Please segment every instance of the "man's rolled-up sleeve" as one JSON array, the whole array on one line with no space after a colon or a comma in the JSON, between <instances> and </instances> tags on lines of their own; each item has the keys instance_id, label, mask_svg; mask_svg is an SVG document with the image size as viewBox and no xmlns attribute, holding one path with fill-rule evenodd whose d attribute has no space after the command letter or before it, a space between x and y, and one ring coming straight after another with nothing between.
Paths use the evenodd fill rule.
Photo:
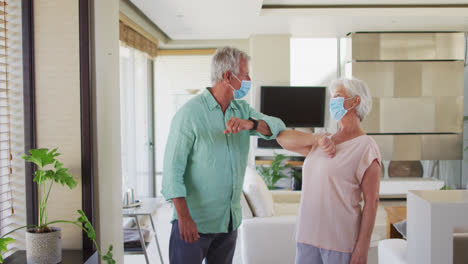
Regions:
<instances>
[{"instance_id":1,"label":"man's rolled-up sleeve","mask_svg":"<svg viewBox=\"0 0 468 264\"><path fill-rule=\"evenodd\" d=\"M192 129L188 129L185 125L183 120L176 115L172 121L171 127L166 146L163 169L162 190L161 192L166 200L170 200L174 198L182 197L186 197L187 193L186 187L184 181L184 176L185 174L189 156L192 150L193 144L195 140L195 135Z\"/></svg>"},{"instance_id":2,"label":"man's rolled-up sleeve","mask_svg":"<svg viewBox=\"0 0 468 264\"><path fill-rule=\"evenodd\" d=\"M276 138L281 131L286 130L286 127L284 123L281 119L274 117L266 115L256 111L256 110L249 106L249 113L252 118L265 121L269 127L272 134L271 136L266 136L256 131L251 131L251 135L260 137L267 140L271 140L276 139Z\"/></svg>"}]
</instances>

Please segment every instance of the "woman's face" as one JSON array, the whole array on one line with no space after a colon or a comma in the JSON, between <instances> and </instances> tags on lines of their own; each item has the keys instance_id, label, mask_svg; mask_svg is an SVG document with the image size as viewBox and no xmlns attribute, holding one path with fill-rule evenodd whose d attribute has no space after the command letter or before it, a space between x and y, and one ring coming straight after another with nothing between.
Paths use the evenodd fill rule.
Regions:
<instances>
[{"instance_id":1,"label":"woman's face","mask_svg":"<svg viewBox=\"0 0 468 264\"><path fill-rule=\"evenodd\" d=\"M353 107L355 103L353 99L349 100L345 100L350 98L350 96L347 92L345 88L341 85L335 90L335 93L333 94L333 98L340 97L344 97L345 101L344 102L344 107L345 109L349 109Z\"/></svg>"}]
</instances>

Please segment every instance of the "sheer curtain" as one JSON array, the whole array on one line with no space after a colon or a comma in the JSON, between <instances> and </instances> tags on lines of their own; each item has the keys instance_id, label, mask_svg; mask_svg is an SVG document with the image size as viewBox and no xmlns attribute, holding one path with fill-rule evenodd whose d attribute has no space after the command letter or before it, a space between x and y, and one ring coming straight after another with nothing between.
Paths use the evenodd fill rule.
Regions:
<instances>
[{"instance_id":1,"label":"sheer curtain","mask_svg":"<svg viewBox=\"0 0 468 264\"><path fill-rule=\"evenodd\" d=\"M152 161L152 121L151 112L152 108L151 101L151 85L150 58L144 53L132 48L121 46L120 51L120 82L121 104L121 126L122 168L123 192L125 192L130 188L134 189L136 198L154 197Z\"/></svg>"}]
</instances>

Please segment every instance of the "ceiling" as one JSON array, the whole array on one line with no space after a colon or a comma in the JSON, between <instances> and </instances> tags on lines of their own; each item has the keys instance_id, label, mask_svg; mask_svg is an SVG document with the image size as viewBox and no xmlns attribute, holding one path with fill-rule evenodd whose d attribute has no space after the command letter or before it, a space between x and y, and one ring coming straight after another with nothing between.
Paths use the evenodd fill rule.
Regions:
<instances>
[{"instance_id":1,"label":"ceiling","mask_svg":"<svg viewBox=\"0 0 468 264\"><path fill-rule=\"evenodd\" d=\"M197 1L183 0L130 0L136 6L173 40L230 39L245 39L254 34L290 34L297 37L330 37L343 36L350 32L365 31L468 31L468 0L452 0L448 1L438 0L303 0L201 0ZM379 5L386 5L382 9Z\"/></svg>"}]
</instances>

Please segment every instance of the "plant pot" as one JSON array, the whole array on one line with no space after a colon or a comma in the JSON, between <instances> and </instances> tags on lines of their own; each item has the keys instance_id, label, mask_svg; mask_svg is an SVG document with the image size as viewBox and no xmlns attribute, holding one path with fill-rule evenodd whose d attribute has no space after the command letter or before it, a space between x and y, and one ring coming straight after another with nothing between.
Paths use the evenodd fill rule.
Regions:
<instances>
[{"instance_id":1,"label":"plant pot","mask_svg":"<svg viewBox=\"0 0 468 264\"><path fill-rule=\"evenodd\" d=\"M43 233L33 233L31 229L26 232L26 248L27 264L56 264L62 262L62 245L61 232L60 228L52 227L53 232Z\"/></svg>"}]
</instances>

